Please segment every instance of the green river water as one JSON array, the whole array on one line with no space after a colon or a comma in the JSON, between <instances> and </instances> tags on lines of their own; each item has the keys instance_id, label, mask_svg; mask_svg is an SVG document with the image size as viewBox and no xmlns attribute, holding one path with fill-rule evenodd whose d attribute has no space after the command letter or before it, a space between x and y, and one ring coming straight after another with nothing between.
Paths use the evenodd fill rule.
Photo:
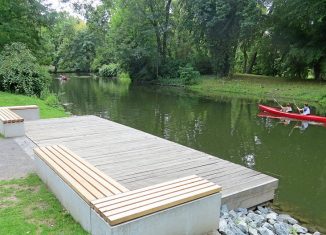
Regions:
<instances>
[{"instance_id":1,"label":"green river water","mask_svg":"<svg viewBox=\"0 0 326 235\"><path fill-rule=\"evenodd\" d=\"M57 93L68 111L75 115L93 114L190 147L273 176L280 180L279 187L274 205L302 221L314 226L322 232L326 232L326 146L325 142L326 128L322 126L310 125L299 128L294 128L295 124L301 126L301 122L292 122L286 125L278 120L257 117L258 110L257 105L258 101L252 100L222 98L218 100L209 100L191 95L182 89L167 87L122 84L117 82L80 76L71 76L67 83L54 80L52 90Z\"/></svg>"}]
</instances>

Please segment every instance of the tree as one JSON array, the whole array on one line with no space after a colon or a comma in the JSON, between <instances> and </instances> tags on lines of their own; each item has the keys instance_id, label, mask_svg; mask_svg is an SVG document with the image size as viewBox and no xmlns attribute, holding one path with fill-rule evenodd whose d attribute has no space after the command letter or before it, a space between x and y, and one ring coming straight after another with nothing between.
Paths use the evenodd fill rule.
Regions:
<instances>
[{"instance_id":1,"label":"tree","mask_svg":"<svg viewBox=\"0 0 326 235\"><path fill-rule=\"evenodd\" d=\"M320 81L326 72L322 72L322 68L326 63L326 47L325 43L326 39L326 35L325 31L326 27L326 5L325 1L315 0L292 0L288 1L282 0L275 0L272 7L273 27L273 36L277 46L282 53L283 70L285 75L293 77L299 77L303 78L307 77L308 68L314 70L315 79Z\"/></svg>"},{"instance_id":2,"label":"tree","mask_svg":"<svg viewBox=\"0 0 326 235\"><path fill-rule=\"evenodd\" d=\"M43 26L47 26L47 11L46 7L42 5L39 1L35 0L24 0L16 1L0 0L0 50L2 50L6 44L9 44L13 42L21 42L26 44L35 54L38 50L40 45L41 34L41 30Z\"/></svg>"},{"instance_id":3,"label":"tree","mask_svg":"<svg viewBox=\"0 0 326 235\"><path fill-rule=\"evenodd\" d=\"M40 96L42 91L48 88L50 82L50 78L46 70L43 69L37 62L36 57L34 57L29 49L22 43L13 43L10 45L6 45L0 55L0 87L2 90L28 95L35 95Z\"/></svg>"},{"instance_id":4,"label":"tree","mask_svg":"<svg viewBox=\"0 0 326 235\"><path fill-rule=\"evenodd\" d=\"M221 76L227 76L232 69L240 31L240 26L244 7L247 1L241 0L210 0L206 1L200 0L185 0L185 4L188 14L188 19L192 24L189 26L197 33L197 40L199 41L204 39L208 49L215 69L215 73Z\"/></svg>"}]
</instances>

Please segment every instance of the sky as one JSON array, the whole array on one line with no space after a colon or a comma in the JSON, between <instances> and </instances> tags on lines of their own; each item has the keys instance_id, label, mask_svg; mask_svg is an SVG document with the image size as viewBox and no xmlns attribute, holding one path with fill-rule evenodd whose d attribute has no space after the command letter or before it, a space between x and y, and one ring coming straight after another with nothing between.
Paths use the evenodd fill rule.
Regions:
<instances>
[{"instance_id":1,"label":"sky","mask_svg":"<svg viewBox=\"0 0 326 235\"><path fill-rule=\"evenodd\" d=\"M44 0L42 1L46 4L49 4L51 9L58 11L64 11L68 12L72 15L78 17L82 19L83 17L75 12L74 11L73 7L73 3L79 3L77 2L86 3L92 3L93 6L95 6L99 5L101 1L99 0L72 0L68 1L56 0Z\"/></svg>"}]
</instances>

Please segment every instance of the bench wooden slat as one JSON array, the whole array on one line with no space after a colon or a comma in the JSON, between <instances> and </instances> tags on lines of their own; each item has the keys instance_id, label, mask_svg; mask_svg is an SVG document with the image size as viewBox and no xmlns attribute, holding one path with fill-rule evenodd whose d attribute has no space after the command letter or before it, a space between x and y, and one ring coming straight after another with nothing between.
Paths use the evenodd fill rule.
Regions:
<instances>
[{"instance_id":1,"label":"bench wooden slat","mask_svg":"<svg viewBox=\"0 0 326 235\"><path fill-rule=\"evenodd\" d=\"M87 189L74 178L63 169L54 161L49 157L39 148L35 148L34 151L39 157L41 159L62 179L66 183L80 195L86 202L96 199L96 197L90 193Z\"/></svg>"},{"instance_id":2,"label":"bench wooden slat","mask_svg":"<svg viewBox=\"0 0 326 235\"><path fill-rule=\"evenodd\" d=\"M106 210L106 208L99 209L104 215L109 217L110 216L121 213L141 207L148 205L153 204L157 202L171 198L202 189L212 186L214 186L214 183L210 182L208 182L208 183L196 186L179 191L173 192L166 194L161 195L157 197L142 201L137 201L136 199L134 204L133 202L135 201L132 201L123 206L120 207L112 210Z\"/></svg>"},{"instance_id":3,"label":"bench wooden slat","mask_svg":"<svg viewBox=\"0 0 326 235\"><path fill-rule=\"evenodd\" d=\"M122 203L130 202L132 200L138 199L140 200L144 197L148 197L148 199L151 195L153 197L157 196L161 194L165 194L171 190L175 190L175 191L183 189L189 187L193 186L195 184L203 184L204 182L208 182L207 180L203 181L203 179L196 177L197 178L193 178L183 181L174 183L163 186L158 187L148 190L140 192L135 192L126 196L125 197L115 198L110 197L104 202L98 203L97 202L96 207L100 209L104 208L109 209L108 207L111 206L117 207L116 206Z\"/></svg>"},{"instance_id":4,"label":"bench wooden slat","mask_svg":"<svg viewBox=\"0 0 326 235\"><path fill-rule=\"evenodd\" d=\"M192 175L190 176L189 176L174 180L158 184L131 191L125 193L112 196L111 196L109 201L108 200L108 198L97 199L93 201L92 200L92 204L96 204L97 205L101 203L108 203L108 202L112 201L126 197L131 195L131 196L138 193L142 193L147 191L159 189L162 187L169 186L175 184L182 183L182 182L194 179L196 179L199 177L196 175Z\"/></svg>"},{"instance_id":5,"label":"bench wooden slat","mask_svg":"<svg viewBox=\"0 0 326 235\"><path fill-rule=\"evenodd\" d=\"M194 191L174 197L165 199L166 200L159 201L155 203L140 207L130 210L117 214L108 217L106 216L103 218L111 225L116 225L125 222L147 215L166 209L188 202L207 196L211 195L220 191L220 187L216 185L208 187Z\"/></svg>"},{"instance_id":6,"label":"bench wooden slat","mask_svg":"<svg viewBox=\"0 0 326 235\"><path fill-rule=\"evenodd\" d=\"M105 195L100 192L96 189L87 181L82 177L75 171L67 165L62 162L59 158L47 150L46 148L42 147L41 150L43 153L55 163L55 165L51 165L53 169L54 168L59 168L61 169L70 175L75 180L87 190L90 194L94 196L94 200L96 198L101 198L105 196ZM61 177L66 182L72 178ZM77 193L82 194L85 192L78 192L77 190Z\"/></svg>"},{"instance_id":7,"label":"bench wooden slat","mask_svg":"<svg viewBox=\"0 0 326 235\"><path fill-rule=\"evenodd\" d=\"M94 200L106 197L125 192L128 192L128 190L120 184L115 181L111 178L107 176L99 170L86 161L79 157L71 151L64 147L57 145L49 146L41 147L34 149L35 153L53 170L73 189L89 204Z\"/></svg>"},{"instance_id":8,"label":"bench wooden slat","mask_svg":"<svg viewBox=\"0 0 326 235\"><path fill-rule=\"evenodd\" d=\"M61 145L56 145L56 148L62 150L68 154L72 157L76 159L84 165L86 166L100 177L106 181L106 183L105 185L114 195L117 194L124 192L128 192L129 190L125 187L107 175L98 169L94 166L89 163L85 160L81 158L71 151L65 147Z\"/></svg>"},{"instance_id":9,"label":"bench wooden slat","mask_svg":"<svg viewBox=\"0 0 326 235\"><path fill-rule=\"evenodd\" d=\"M10 110L18 110L33 109L38 109L38 106L36 105L25 105L21 106L5 106L5 108L8 108Z\"/></svg>"},{"instance_id":10,"label":"bench wooden slat","mask_svg":"<svg viewBox=\"0 0 326 235\"><path fill-rule=\"evenodd\" d=\"M0 119L4 124L9 123L23 122L24 120L23 118L6 108L2 108L4 107L0 108Z\"/></svg>"},{"instance_id":11,"label":"bench wooden slat","mask_svg":"<svg viewBox=\"0 0 326 235\"><path fill-rule=\"evenodd\" d=\"M88 187L88 189L93 191L98 197L102 197L106 196L113 195L113 193L107 189L97 181L96 176L94 178L94 176L91 171L74 159L74 161L70 160L67 154L62 154L52 147L50 146L44 148L47 149L47 150L59 159L60 159L62 163L63 163L70 168L75 172L82 178L88 182L91 186L89 189Z\"/></svg>"},{"instance_id":12,"label":"bench wooden slat","mask_svg":"<svg viewBox=\"0 0 326 235\"><path fill-rule=\"evenodd\" d=\"M13 121L18 119L18 120L22 118L16 114L8 109L7 108L3 108L2 111L9 119Z\"/></svg>"},{"instance_id":13,"label":"bench wooden slat","mask_svg":"<svg viewBox=\"0 0 326 235\"><path fill-rule=\"evenodd\" d=\"M97 181L93 184L100 189L103 188L103 192L108 196L109 195L114 195L122 192L124 192L119 189L118 189L104 178L103 179L102 174L98 174L98 171L94 171L92 165L80 158L76 156L73 156L71 152L68 152L64 150L59 146L57 145L55 145L50 147L55 151L63 155L78 167L88 174L89 175L94 179Z\"/></svg>"},{"instance_id":14,"label":"bench wooden slat","mask_svg":"<svg viewBox=\"0 0 326 235\"><path fill-rule=\"evenodd\" d=\"M130 200L124 201L107 206L100 208L99 209L103 212L108 212L107 216L115 214L121 212L120 210L127 210L136 207L142 206L157 201L162 200L162 198L174 196L178 194L182 194L186 192L186 191L190 191L194 190L195 187L205 187L214 185L213 183L209 182L206 180L201 180L203 181L199 181L178 187L173 188L166 190L161 191L153 194L150 194L138 197ZM120 211L118 212L114 211L116 210Z\"/></svg>"}]
</instances>

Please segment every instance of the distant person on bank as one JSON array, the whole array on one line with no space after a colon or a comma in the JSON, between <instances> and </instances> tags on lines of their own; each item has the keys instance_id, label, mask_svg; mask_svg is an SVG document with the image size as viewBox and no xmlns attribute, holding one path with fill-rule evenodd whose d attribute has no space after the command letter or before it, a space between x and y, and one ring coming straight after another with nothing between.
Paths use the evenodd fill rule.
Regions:
<instances>
[{"instance_id":1,"label":"distant person on bank","mask_svg":"<svg viewBox=\"0 0 326 235\"><path fill-rule=\"evenodd\" d=\"M300 109L299 107L298 110L302 115L309 115L310 113L310 109L307 103L303 105L305 106L304 107Z\"/></svg>"}]
</instances>

